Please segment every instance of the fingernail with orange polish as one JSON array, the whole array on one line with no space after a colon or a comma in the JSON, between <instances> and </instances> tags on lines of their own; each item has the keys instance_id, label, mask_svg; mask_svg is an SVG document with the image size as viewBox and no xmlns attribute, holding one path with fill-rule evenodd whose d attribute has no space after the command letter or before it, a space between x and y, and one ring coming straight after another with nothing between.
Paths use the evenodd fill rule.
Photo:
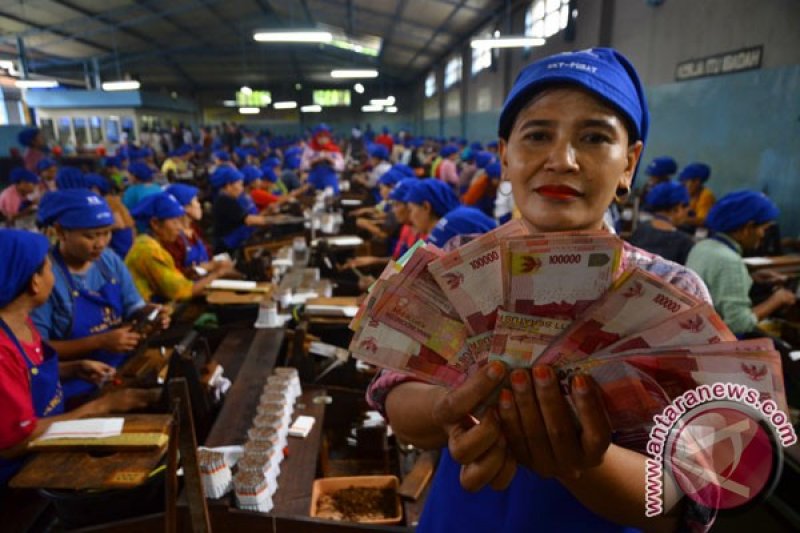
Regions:
<instances>
[{"instance_id":1,"label":"fingernail with orange polish","mask_svg":"<svg viewBox=\"0 0 800 533\"><path fill-rule=\"evenodd\" d=\"M539 383L544 384L548 383L551 378L551 371L549 367L544 365L540 365L534 367L533 373L535 378Z\"/></svg>"},{"instance_id":2,"label":"fingernail with orange polish","mask_svg":"<svg viewBox=\"0 0 800 533\"><path fill-rule=\"evenodd\" d=\"M514 389L520 392L525 390L527 382L524 372L519 370L517 370L513 372L512 371L510 379Z\"/></svg>"},{"instance_id":3,"label":"fingernail with orange polish","mask_svg":"<svg viewBox=\"0 0 800 533\"><path fill-rule=\"evenodd\" d=\"M587 392L589 388L588 383L586 377L582 374L576 374L572 379L572 387L576 392L583 393Z\"/></svg>"},{"instance_id":4,"label":"fingernail with orange polish","mask_svg":"<svg viewBox=\"0 0 800 533\"><path fill-rule=\"evenodd\" d=\"M513 396L512 392L508 389L503 388L500 393L499 403L501 408L508 409L512 407L513 401Z\"/></svg>"},{"instance_id":5,"label":"fingernail with orange polish","mask_svg":"<svg viewBox=\"0 0 800 533\"><path fill-rule=\"evenodd\" d=\"M504 376L505 372L505 367L502 362L498 361L492 361L489 365L488 369L487 374L489 378L495 380L499 380Z\"/></svg>"}]
</instances>

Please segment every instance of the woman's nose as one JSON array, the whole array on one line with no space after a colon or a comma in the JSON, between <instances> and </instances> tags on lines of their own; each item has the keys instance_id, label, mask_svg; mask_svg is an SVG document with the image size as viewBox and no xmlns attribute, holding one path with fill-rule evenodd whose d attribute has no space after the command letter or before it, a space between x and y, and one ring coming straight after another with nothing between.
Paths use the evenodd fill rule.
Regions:
<instances>
[{"instance_id":1,"label":"woman's nose","mask_svg":"<svg viewBox=\"0 0 800 533\"><path fill-rule=\"evenodd\" d=\"M578 167L576 159L576 151L570 139L566 138L556 138L550 147L546 167L549 170L560 173L576 171Z\"/></svg>"}]
</instances>

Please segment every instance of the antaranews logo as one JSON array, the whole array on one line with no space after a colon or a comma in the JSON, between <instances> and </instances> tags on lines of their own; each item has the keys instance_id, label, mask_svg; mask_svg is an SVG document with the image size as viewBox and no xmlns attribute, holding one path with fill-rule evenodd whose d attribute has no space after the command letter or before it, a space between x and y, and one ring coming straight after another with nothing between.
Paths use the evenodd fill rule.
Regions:
<instances>
[{"instance_id":1,"label":"antaranews logo","mask_svg":"<svg viewBox=\"0 0 800 533\"><path fill-rule=\"evenodd\" d=\"M759 390L735 383L717 383L712 385L702 385L679 396L659 414L655 416L646 450L649 456L646 462L646 516L653 517L664 513L664 484L667 479L687 496L703 506L714 509L730 509L740 507L771 491L779 477L783 459L782 448L794 444L797 437L788 417L771 398L763 398Z\"/></svg>"}]
</instances>

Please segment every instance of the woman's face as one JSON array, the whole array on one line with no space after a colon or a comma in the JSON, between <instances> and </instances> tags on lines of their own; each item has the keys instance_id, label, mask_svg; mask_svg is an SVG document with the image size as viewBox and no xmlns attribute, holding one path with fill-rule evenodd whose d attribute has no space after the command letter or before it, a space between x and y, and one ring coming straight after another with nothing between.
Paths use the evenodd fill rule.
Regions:
<instances>
[{"instance_id":1,"label":"woman's face","mask_svg":"<svg viewBox=\"0 0 800 533\"><path fill-rule=\"evenodd\" d=\"M77 261L88 262L97 260L108 245L111 238L111 226L91 229L57 229L58 238L61 244L61 252Z\"/></svg>"},{"instance_id":2,"label":"woman's face","mask_svg":"<svg viewBox=\"0 0 800 533\"><path fill-rule=\"evenodd\" d=\"M52 291L55 282L51 264L49 257L46 257L42 271L33 275L32 282L32 286L34 290L34 295L35 303L40 305L45 303L48 299Z\"/></svg>"},{"instance_id":3,"label":"woman's face","mask_svg":"<svg viewBox=\"0 0 800 533\"><path fill-rule=\"evenodd\" d=\"M699 193L702 188L702 180L695 178L689 179L683 182L690 196L693 196Z\"/></svg>"},{"instance_id":4,"label":"woman's face","mask_svg":"<svg viewBox=\"0 0 800 533\"><path fill-rule=\"evenodd\" d=\"M171 243L178 239L179 236L182 229L182 217L177 217L161 220L151 219L151 227L157 240L164 243Z\"/></svg>"},{"instance_id":5,"label":"woman's face","mask_svg":"<svg viewBox=\"0 0 800 533\"><path fill-rule=\"evenodd\" d=\"M191 202L184 207L186 213L193 221L197 221L201 220L202 216L202 207L199 201L197 196L192 198Z\"/></svg>"},{"instance_id":6,"label":"woman's face","mask_svg":"<svg viewBox=\"0 0 800 533\"><path fill-rule=\"evenodd\" d=\"M500 140L500 152L503 174L511 183L515 202L532 231L538 232L601 229L604 212L612 201L618 187L629 187L643 146L640 140L629 146L627 132L623 121L617 113L597 99L582 90L570 88L555 88L542 92L522 109L516 119L508 140Z\"/></svg>"},{"instance_id":7,"label":"woman's face","mask_svg":"<svg viewBox=\"0 0 800 533\"><path fill-rule=\"evenodd\" d=\"M417 232L424 234L428 234L433 228L438 220L432 213L430 206L425 202L423 205L411 202L406 204L408 207L408 218L410 222L414 227Z\"/></svg>"},{"instance_id":8,"label":"woman's face","mask_svg":"<svg viewBox=\"0 0 800 533\"><path fill-rule=\"evenodd\" d=\"M408 205L404 202L397 201L393 201L392 206L393 212L396 219L399 224L405 224L409 222L409 212Z\"/></svg>"}]
</instances>

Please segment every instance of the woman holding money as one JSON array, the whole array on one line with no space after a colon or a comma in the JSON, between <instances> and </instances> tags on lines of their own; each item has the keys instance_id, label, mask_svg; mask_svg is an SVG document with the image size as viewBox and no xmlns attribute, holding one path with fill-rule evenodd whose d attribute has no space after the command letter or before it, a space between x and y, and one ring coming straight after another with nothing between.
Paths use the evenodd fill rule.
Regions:
<instances>
[{"instance_id":1,"label":"woman holding money","mask_svg":"<svg viewBox=\"0 0 800 533\"><path fill-rule=\"evenodd\" d=\"M711 521L686 503L666 502L667 516L645 518L645 456L612 443L611 431L597 385L587 375L576 375L570 385L575 414L563 396L552 367L538 364L531 371L518 369L510 373L502 363L493 361L454 390L415 381L401 374L385 371L369 386L368 401L385 412L397 436L421 448L445 447L418 531L624 531L628 526L669 532L692 521L705 526ZM629 61L615 50L598 48L549 57L529 65L519 75L503 108L499 121L500 155L504 178L511 182L515 202L530 232L604 229L603 214L613 200L629 193L647 136L649 116L641 83ZM702 300L711 300L701 280L685 268L625 244L623 263L644 269ZM487 409L477 418L473 415L508 376L512 387L502 389L496 408Z\"/></svg>"}]
</instances>

